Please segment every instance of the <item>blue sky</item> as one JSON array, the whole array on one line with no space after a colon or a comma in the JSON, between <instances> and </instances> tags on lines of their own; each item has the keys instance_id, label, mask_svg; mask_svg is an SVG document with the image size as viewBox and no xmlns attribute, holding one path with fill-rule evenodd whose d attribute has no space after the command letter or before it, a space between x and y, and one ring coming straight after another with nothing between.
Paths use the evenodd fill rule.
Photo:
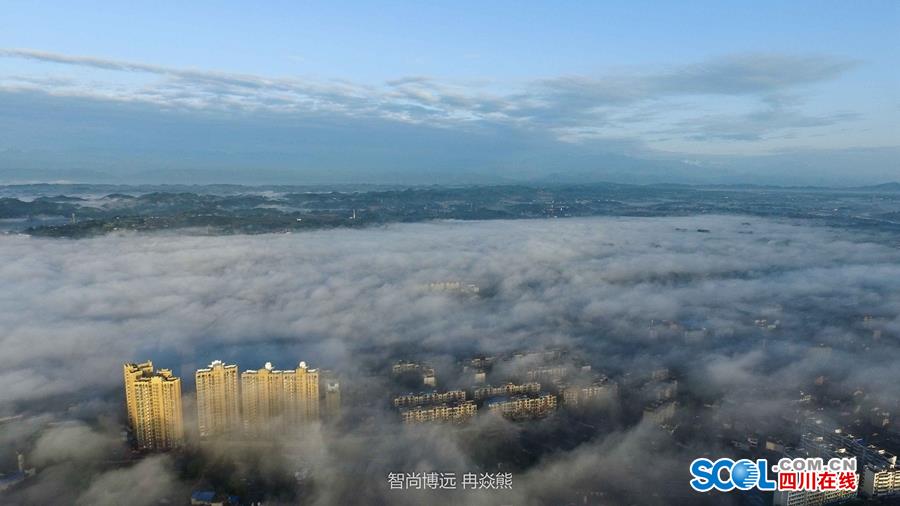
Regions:
<instances>
[{"instance_id":1,"label":"blue sky","mask_svg":"<svg viewBox=\"0 0 900 506\"><path fill-rule=\"evenodd\" d=\"M896 2L303 2L70 2L1 2L0 27L0 181L47 179L266 182L422 182L548 179L846 184L900 180L900 69L900 5Z\"/></svg>"}]
</instances>

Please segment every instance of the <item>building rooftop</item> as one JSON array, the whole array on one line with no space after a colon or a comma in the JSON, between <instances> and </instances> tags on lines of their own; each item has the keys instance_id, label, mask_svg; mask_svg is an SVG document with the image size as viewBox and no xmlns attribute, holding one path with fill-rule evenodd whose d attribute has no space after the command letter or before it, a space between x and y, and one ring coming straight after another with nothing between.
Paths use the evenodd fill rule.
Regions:
<instances>
[{"instance_id":1,"label":"building rooftop","mask_svg":"<svg viewBox=\"0 0 900 506\"><path fill-rule=\"evenodd\" d=\"M0 484L4 485L8 485L16 483L24 480L27 476L25 472L21 471L18 471L13 473L5 475L0 475Z\"/></svg>"},{"instance_id":2,"label":"building rooftop","mask_svg":"<svg viewBox=\"0 0 900 506\"><path fill-rule=\"evenodd\" d=\"M216 495L214 491L196 491L191 494L191 500L210 502L214 499Z\"/></svg>"}]
</instances>

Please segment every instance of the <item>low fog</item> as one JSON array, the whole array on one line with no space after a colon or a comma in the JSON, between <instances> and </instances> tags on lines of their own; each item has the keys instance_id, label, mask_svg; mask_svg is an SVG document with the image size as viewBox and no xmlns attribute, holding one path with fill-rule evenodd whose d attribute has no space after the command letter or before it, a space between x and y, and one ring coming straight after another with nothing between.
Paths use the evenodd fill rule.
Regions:
<instances>
[{"instance_id":1,"label":"low fog","mask_svg":"<svg viewBox=\"0 0 900 506\"><path fill-rule=\"evenodd\" d=\"M195 485L178 477L186 473L171 455L157 455L110 470L110 455L128 455L120 434L123 416L122 362L151 360L183 377L186 425L194 425L193 372L216 358L253 370L270 361L280 368L294 368L301 359L340 376L346 421L321 424L285 437L278 449L204 447L196 450L205 461L231 467L246 463L275 484L302 466L310 470L314 482L297 495L311 504L389 503L394 504L561 504L582 499L579 491L599 487L605 491L589 500L603 504L670 504L687 485L687 462L700 454L729 455L717 442L690 448L678 445L650 423L625 424L631 406L624 401L605 408L603 427L576 446L523 456L516 465L499 458L522 440L543 441L566 429L560 418L520 424L481 415L466 429L401 425L388 405L387 370L395 359L427 360L437 366L440 389L457 380L444 374L457 361L477 354L501 355L527 349L564 348L621 383L668 366L698 404L684 406L683 420L715 416L763 420L776 425L817 376L825 376L823 388L858 390L877 406L896 407L900 394L896 374L900 356L900 253L874 234L758 218L700 216L672 218L617 218L405 224L379 228L252 236L205 236L186 233L124 234L81 240L36 239L25 236L0 236L0 417L20 417L0 426L0 463L12 468L16 450L26 450L29 464L39 468L33 483L9 497L13 504L67 503L88 504L156 504L161 497L185 497ZM513 470L512 491L390 491L387 472L480 470ZM421 287L440 280L478 284L479 296L429 292ZM863 325L863 315L871 315L880 332ZM778 326L774 331L759 328L761 319ZM698 407L716 402L714 416ZM671 331L666 321L679 322L681 331Z\"/></svg>"}]
</instances>

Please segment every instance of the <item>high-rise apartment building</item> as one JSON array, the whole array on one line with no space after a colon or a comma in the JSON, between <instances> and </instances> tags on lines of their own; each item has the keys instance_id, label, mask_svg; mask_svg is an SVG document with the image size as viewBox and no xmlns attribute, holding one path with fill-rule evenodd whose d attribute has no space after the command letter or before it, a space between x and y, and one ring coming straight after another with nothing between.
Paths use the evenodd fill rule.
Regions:
<instances>
[{"instance_id":1,"label":"high-rise apartment building","mask_svg":"<svg viewBox=\"0 0 900 506\"><path fill-rule=\"evenodd\" d=\"M319 419L319 375L317 369L309 369L305 362L301 362L295 370L275 370L271 363L266 363L264 368L257 370L249 370L241 373L241 393L243 412L243 421L245 429L252 433L266 433Z\"/></svg>"},{"instance_id":2,"label":"high-rise apartment building","mask_svg":"<svg viewBox=\"0 0 900 506\"><path fill-rule=\"evenodd\" d=\"M323 396L322 417L332 419L336 418L340 415L341 401L341 386L339 380L333 371L324 370L320 372L320 382L323 387Z\"/></svg>"},{"instance_id":3,"label":"high-rise apartment building","mask_svg":"<svg viewBox=\"0 0 900 506\"><path fill-rule=\"evenodd\" d=\"M308 369L306 362L301 361L296 369L292 371L285 371L285 402L289 423L300 423L313 421L319 419L320 380L318 369Z\"/></svg>"},{"instance_id":4,"label":"high-rise apartment building","mask_svg":"<svg viewBox=\"0 0 900 506\"><path fill-rule=\"evenodd\" d=\"M334 418L340 415L341 397L340 383L336 380L330 379L325 384L324 402L325 414L330 418Z\"/></svg>"},{"instance_id":5,"label":"high-rise apartment building","mask_svg":"<svg viewBox=\"0 0 900 506\"><path fill-rule=\"evenodd\" d=\"M271 363L266 363L264 367L258 370L252 370L244 371L241 375L242 414L244 427L248 432L259 433L267 432L271 429L270 424L280 418L282 409L281 402L283 395L283 386L282 371L275 371Z\"/></svg>"},{"instance_id":6,"label":"high-rise apartment building","mask_svg":"<svg viewBox=\"0 0 900 506\"><path fill-rule=\"evenodd\" d=\"M140 364L128 363L124 364L124 381L128 422L136 439L139 448L156 450L173 448L182 444L184 437L181 391L181 380L173 375L169 369L160 369L154 372L152 362L148 361Z\"/></svg>"},{"instance_id":7,"label":"high-rise apartment building","mask_svg":"<svg viewBox=\"0 0 900 506\"><path fill-rule=\"evenodd\" d=\"M153 375L153 365L151 360L140 364L128 363L124 364L124 380L128 426L133 430L136 425L136 421L138 417L138 407L135 398L135 385L138 379L145 377L149 377Z\"/></svg>"},{"instance_id":8,"label":"high-rise apartment building","mask_svg":"<svg viewBox=\"0 0 900 506\"><path fill-rule=\"evenodd\" d=\"M241 427L240 416L239 375L237 365L226 365L221 361L215 360L206 368L197 370L195 374L196 384L199 432L201 437L205 437L227 433Z\"/></svg>"}]
</instances>

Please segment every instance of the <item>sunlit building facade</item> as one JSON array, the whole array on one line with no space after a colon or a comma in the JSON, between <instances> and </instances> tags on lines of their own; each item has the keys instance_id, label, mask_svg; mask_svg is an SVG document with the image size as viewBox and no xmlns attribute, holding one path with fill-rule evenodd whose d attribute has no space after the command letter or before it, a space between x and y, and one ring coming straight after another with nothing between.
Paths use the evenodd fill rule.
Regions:
<instances>
[{"instance_id":1,"label":"sunlit building facade","mask_svg":"<svg viewBox=\"0 0 900 506\"><path fill-rule=\"evenodd\" d=\"M473 395L476 400L485 399L498 396L507 396L525 394L537 394L541 389L541 384L536 382L528 382L530 383L519 384L507 383L500 386L492 386L490 385L474 389Z\"/></svg>"},{"instance_id":2,"label":"sunlit building facade","mask_svg":"<svg viewBox=\"0 0 900 506\"><path fill-rule=\"evenodd\" d=\"M501 397L487 401L485 405L490 412L499 414L505 417L513 419L536 418L546 416L553 412L557 406L557 399L556 395L547 393L543 394L517 395L509 397Z\"/></svg>"},{"instance_id":3,"label":"sunlit building facade","mask_svg":"<svg viewBox=\"0 0 900 506\"><path fill-rule=\"evenodd\" d=\"M301 362L295 370L276 370L271 363L266 363L262 369L245 371L241 375L241 392L243 415L243 424L246 431L259 434L287 428L319 419L319 372L315 369L309 369L305 362Z\"/></svg>"},{"instance_id":4,"label":"sunlit building facade","mask_svg":"<svg viewBox=\"0 0 900 506\"><path fill-rule=\"evenodd\" d=\"M283 371L275 370L272 364L267 362L262 369L244 371L241 376L242 416L244 428L248 433L262 434L270 432L283 422L284 383L283 376Z\"/></svg>"},{"instance_id":5,"label":"sunlit building facade","mask_svg":"<svg viewBox=\"0 0 900 506\"><path fill-rule=\"evenodd\" d=\"M320 381L318 369L308 369L306 362L300 362L296 370L284 372L284 381L285 409L289 423L303 423L318 420L320 416Z\"/></svg>"},{"instance_id":6,"label":"sunlit building facade","mask_svg":"<svg viewBox=\"0 0 900 506\"><path fill-rule=\"evenodd\" d=\"M864 467L860 487L861 492L864 496L872 498L878 498L889 497L900 502L900 466L897 466L896 460L896 456L892 456L891 461L880 464L869 464Z\"/></svg>"},{"instance_id":7,"label":"sunlit building facade","mask_svg":"<svg viewBox=\"0 0 900 506\"><path fill-rule=\"evenodd\" d=\"M393 403L395 407L406 407L430 404L446 403L466 400L466 392L463 390L453 390L445 392L437 392L437 391L403 395L394 398Z\"/></svg>"},{"instance_id":8,"label":"sunlit building facade","mask_svg":"<svg viewBox=\"0 0 900 506\"><path fill-rule=\"evenodd\" d=\"M409 424L436 422L463 423L470 421L477 413L477 405L472 401L457 402L426 406L419 406L401 409L400 415L403 422Z\"/></svg>"},{"instance_id":9,"label":"sunlit building facade","mask_svg":"<svg viewBox=\"0 0 900 506\"><path fill-rule=\"evenodd\" d=\"M197 399L199 435L203 437L225 434L241 427L240 410L239 379L239 371L237 365L227 365L220 361L215 360L206 368L197 370L195 374Z\"/></svg>"},{"instance_id":10,"label":"sunlit building facade","mask_svg":"<svg viewBox=\"0 0 900 506\"><path fill-rule=\"evenodd\" d=\"M139 364L129 363L124 364L124 381L128 422L139 448L153 450L169 449L182 445L184 438L181 392L181 380L168 369L160 369L154 372L152 361Z\"/></svg>"}]
</instances>

